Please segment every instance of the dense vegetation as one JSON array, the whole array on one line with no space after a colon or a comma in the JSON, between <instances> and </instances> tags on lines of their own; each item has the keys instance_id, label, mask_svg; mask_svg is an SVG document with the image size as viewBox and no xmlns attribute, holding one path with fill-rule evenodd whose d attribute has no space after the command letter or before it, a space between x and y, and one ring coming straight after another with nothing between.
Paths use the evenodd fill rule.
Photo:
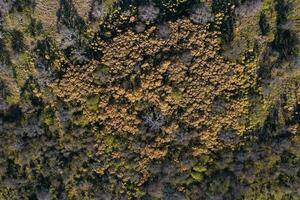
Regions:
<instances>
[{"instance_id":1,"label":"dense vegetation","mask_svg":"<svg viewBox=\"0 0 300 200\"><path fill-rule=\"evenodd\" d=\"M161 199L165 200L232 199L273 199L277 200L300 199L300 66L299 51L300 25L299 0L12 0L2 0L0 4L0 194L0 200L58 200Z\"/></svg>"}]
</instances>

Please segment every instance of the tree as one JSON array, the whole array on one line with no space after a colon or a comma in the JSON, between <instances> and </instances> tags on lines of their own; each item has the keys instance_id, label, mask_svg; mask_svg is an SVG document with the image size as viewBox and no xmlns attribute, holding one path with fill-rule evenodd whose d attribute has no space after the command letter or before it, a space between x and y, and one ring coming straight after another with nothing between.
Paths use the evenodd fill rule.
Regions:
<instances>
[{"instance_id":1,"label":"tree","mask_svg":"<svg viewBox=\"0 0 300 200\"><path fill-rule=\"evenodd\" d=\"M12 49L18 53L22 52L24 50L25 46L24 40L24 36L22 32L14 29L11 33L12 40L11 38L12 45Z\"/></svg>"},{"instance_id":2,"label":"tree","mask_svg":"<svg viewBox=\"0 0 300 200\"><path fill-rule=\"evenodd\" d=\"M139 18L143 21L153 21L158 17L160 10L159 8L158 8L152 4L146 4L148 5L139 6L138 9L138 14Z\"/></svg>"},{"instance_id":3,"label":"tree","mask_svg":"<svg viewBox=\"0 0 300 200\"><path fill-rule=\"evenodd\" d=\"M269 31L269 25L267 21L266 15L263 13L261 13L259 21L259 25L260 29L262 35L266 35Z\"/></svg>"},{"instance_id":4,"label":"tree","mask_svg":"<svg viewBox=\"0 0 300 200\"><path fill-rule=\"evenodd\" d=\"M191 13L190 17L193 22L203 24L207 24L208 22L212 22L214 19L214 17L211 10L207 5L203 5L203 6L197 8Z\"/></svg>"},{"instance_id":5,"label":"tree","mask_svg":"<svg viewBox=\"0 0 300 200\"><path fill-rule=\"evenodd\" d=\"M38 35L42 32L43 26L41 22L34 18L31 18L31 19L28 29L29 33L33 36L37 36Z\"/></svg>"},{"instance_id":6,"label":"tree","mask_svg":"<svg viewBox=\"0 0 300 200\"><path fill-rule=\"evenodd\" d=\"M145 113L142 117L143 122L143 126L147 129L151 130L149 131L157 132L159 131L164 123L164 119L163 115L159 112L155 110L153 108L148 111L150 112Z\"/></svg>"},{"instance_id":7,"label":"tree","mask_svg":"<svg viewBox=\"0 0 300 200\"><path fill-rule=\"evenodd\" d=\"M90 12L90 17L92 20L96 20L102 18L100 17L104 17L104 6L101 0L99 1L100 0L95 0L94 2L93 0L92 8Z\"/></svg>"},{"instance_id":8,"label":"tree","mask_svg":"<svg viewBox=\"0 0 300 200\"><path fill-rule=\"evenodd\" d=\"M71 0L60 0L60 7L57 13L58 13L58 22L70 29L75 29L79 30L83 28L85 24L83 19L79 16Z\"/></svg>"}]
</instances>

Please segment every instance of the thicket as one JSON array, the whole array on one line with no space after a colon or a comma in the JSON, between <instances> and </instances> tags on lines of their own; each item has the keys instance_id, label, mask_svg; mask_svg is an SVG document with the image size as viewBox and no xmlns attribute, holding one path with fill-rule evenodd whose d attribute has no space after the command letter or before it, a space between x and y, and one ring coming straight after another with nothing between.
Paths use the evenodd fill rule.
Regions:
<instances>
[{"instance_id":1,"label":"thicket","mask_svg":"<svg viewBox=\"0 0 300 200\"><path fill-rule=\"evenodd\" d=\"M47 34L40 19L34 16L34 2L14 0L11 8L6 1L0 2L3 11L0 44L1 49L0 82L0 199L26 199L30 200L53 199L235 199L300 199L299 138L299 79L296 60L298 42L294 32L288 25L293 8L287 0L270 0L263 2L251 0L228 0L198 1L188 0L110 1L111 7L109 11L105 10L106 1L91 0L90 20L81 17L72 0L60 0L55 33ZM226 57L226 45L230 46L238 40L247 44L238 50L238 58ZM254 28L242 35L239 30L249 27ZM22 26L18 26L17 16L23 16Z\"/></svg>"}]
</instances>

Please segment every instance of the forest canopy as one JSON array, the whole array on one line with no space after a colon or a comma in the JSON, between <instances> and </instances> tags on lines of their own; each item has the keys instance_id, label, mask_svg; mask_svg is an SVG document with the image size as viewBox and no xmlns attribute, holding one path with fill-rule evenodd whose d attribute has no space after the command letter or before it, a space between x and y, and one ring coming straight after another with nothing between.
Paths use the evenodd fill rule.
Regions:
<instances>
[{"instance_id":1,"label":"forest canopy","mask_svg":"<svg viewBox=\"0 0 300 200\"><path fill-rule=\"evenodd\" d=\"M300 59L299 55L300 23L300 2L295 0L0 0L0 200L123 200L127 199L162 200L270 199L283 200L300 198Z\"/></svg>"}]
</instances>

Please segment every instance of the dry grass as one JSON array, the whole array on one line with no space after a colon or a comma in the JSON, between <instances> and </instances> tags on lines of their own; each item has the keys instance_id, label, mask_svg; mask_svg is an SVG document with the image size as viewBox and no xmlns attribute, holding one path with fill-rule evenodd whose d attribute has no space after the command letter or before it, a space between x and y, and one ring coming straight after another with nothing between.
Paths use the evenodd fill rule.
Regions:
<instances>
[{"instance_id":1,"label":"dry grass","mask_svg":"<svg viewBox=\"0 0 300 200\"><path fill-rule=\"evenodd\" d=\"M91 8L92 2L91 0L73 0L73 3L79 15L80 16L84 19L87 20L88 18L88 14Z\"/></svg>"},{"instance_id":2,"label":"dry grass","mask_svg":"<svg viewBox=\"0 0 300 200\"><path fill-rule=\"evenodd\" d=\"M35 14L38 20L41 20L46 31L51 31L49 32L55 31L56 27L57 19L57 14L56 16L57 11L59 8L59 0L37 0L36 3L36 5Z\"/></svg>"}]
</instances>

